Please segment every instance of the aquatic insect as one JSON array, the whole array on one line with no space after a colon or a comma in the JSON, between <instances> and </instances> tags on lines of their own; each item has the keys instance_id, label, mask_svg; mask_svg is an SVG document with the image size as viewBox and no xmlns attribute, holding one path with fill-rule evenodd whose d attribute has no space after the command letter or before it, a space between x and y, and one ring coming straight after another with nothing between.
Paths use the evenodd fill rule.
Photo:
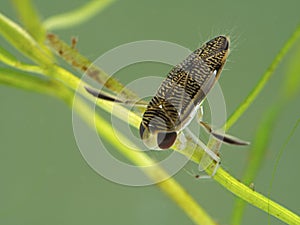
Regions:
<instances>
[{"instance_id":1,"label":"aquatic insect","mask_svg":"<svg viewBox=\"0 0 300 225\"><path fill-rule=\"evenodd\" d=\"M193 119L197 112L201 112L201 104L219 77L223 68L229 53L230 42L228 37L224 36L217 36L204 44L203 46L196 50L180 63L173 68L168 74L166 78L158 89L156 94L150 101L146 107L139 130L140 136L146 146L151 149L167 149L171 147L176 140L178 133L184 129ZM249 143L247 143L231 136L217 133L206 123L198 121L204 128L216 138L230 144L245 145ZM106 100L124 103L128 102L108 96L90 88L86 87L87 91L96 97Z\"/></svg>"}]
</instances>

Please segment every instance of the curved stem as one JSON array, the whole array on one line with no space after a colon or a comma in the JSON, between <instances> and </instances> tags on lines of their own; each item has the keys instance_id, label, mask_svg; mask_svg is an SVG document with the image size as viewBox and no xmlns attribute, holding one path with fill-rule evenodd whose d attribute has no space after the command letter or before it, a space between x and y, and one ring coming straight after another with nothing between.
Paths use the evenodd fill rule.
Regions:
<instances>
[{"instance_id":1,"label":"curved stem","mask_svg":"<svg viewBox=\"0 0 300 225\"><path fill-rule=\"evenodd\" d=\"M129 145L124 145L116 136L115 131L108 122L97 114L94 114L94 111L81 100L77 100L74 106L75 110L81 117L88 124L93 128L94 124L90 118L95 118L95 123L97 132L111 143L123 154L135 164L141 166L140 168L151 178L154 180L161 180L161 178L167 179L157 184L184 212L197 224L216 225L216 224L211 218L183 188L181 185L172 178L168 178L169 176L163 169L158 166L147 167L147 165L155 165L154 161L141 151L134 151L126 146L135 146L123 137L122 140L126 140ZM23 73L17 72L11 69L0 69L0 83L4 83L27 90L36 91L40 93L49 94L65 101L69 107L73 108L73 100L74 94L67 87L56 81L45 81L37 78L24 75ZM122 136L120 133L118 136Z\"/></svg>"},{"instance_id":2,"label":"curved stem","mask_svg":"<svg viewBox=\"0 0 300 225\"><path fill-rule=\"evenodd\" d=\"M44 27L48 30L60 29L72 27L76 25L84 23L84 22L92 17L97 13L104 9L111 4L114 0L93 0L84 5L79 8L72 11L68 12L58 15L53 16L49 18L44 21Z\"/></svg>"},{"instance_id":3,"label":"curved stem","mask_svg":"<svg viewBox=\"0 0 300 225\"><path fill-rule=\"evenodd\" d=\"M75 91L80 84L80 80L68 71L54 64L42 50L42 48L37 48L36 44L32 38L18 26L0 14L0 25L5 28L0 30L4 37L10 41L15 47L38 63L43 68L43 72L50 77L55 79L55 82L67 89L70 88ZM300 220L298 216L290 211L249 188L239 182L227 173L221 167L215 174L214 179L231 192L253 205L265 211L287 223L294 224L299 224ZM165 190L171 189L168 193L194 221L200 224L201 210L195 208L198 206L187 194L180 186L178 186L179 196L172 190L176 190L173 185L177 185L175 181L170 182L166 181L161 187ZM298 27L297 31L285 46L283 50L276 59L274 65L270 67L265 77L258 86L249 96L247 103L241 106L229 121L229 127L234 123L249 106L256 97L285 53L287 52L291 45L299 35L300 31ZM122 152L130 159L139 165L149 162L141 152L134 157L132 151L128 151L124 145L112 142ZM196 150L191 153L189 143L185 151L177 150L183 154L189 155L194 162L199 163L203 154L203 149L195 143L191 143L193 148L197 146ZM104 103L99 100L98 105L111 113L116 113L116 110L112 111L112 103ZM212 174L217 163L213 161L207 169L208 174ZM80 107L76 110L83 110L82 114L84 118L91 115L85 108ZM83 87L79 87L78 91L83 95L92 98L85 91ZM208 147L214 148L218 143L215 139L208 144ZM110 128L109 123L106 127L107 132L102 133L104 136L110 134ZM139 120L128 120L131 125L136 126ZM103 129L104 120L98 118L101 123L101 129ZM127 114L140 118L132 112ZM123 114L119 115L121 119L126 120ZM194 211L192 213L190 207L194 207ZM153 176L153 171L150 171L150 176ZM22 81L17 83L22 86ZM123 108L123 111L128 111L127 109ZM104 130L97 130L101 133ZM106 137L108 138L112 135Z\"/></svg>"},{"instance_id":4,"label":"curved stem","mask_svg":"<svg viewBox=\"0 0 300 225\"><path fill-rule=\"evenodd\" d=\"M261 78L258 83L242 103L234 112L229 118L224 126L224 129L228 130L244 113L249 107L257 97L271 77L274 71L292 46L300 36L300 26L297 27L297 28L276 56L271 64Z\"/></svg>"},{"instance_id":5,"label":"curved stem","mask_svg":"<svg viewBox=\"0 0 300 225\"><path fill-rule=\"evenodd\" d=\"M23 24L26 29L34 38L36 40L40 43L43 43L45 36L46 31L45 30L41 23L40 18L31 0L12 0L14 6Z\"/></svg>"},{"instance_id":6,"label":"curved stem","mask_svg":"<svg viewBox=\"0 0 300 225\"><path fill-rule=\"evenodd\" d=\"M221 167L217 172L215 176L213 177L217 182L236 195L249 203L254 206L262 210L288 224L300 224L300 217L294 213L275 202L267 198L261 194L255 191L238 181L225 171Z\"/></svg>"}]
</instances>

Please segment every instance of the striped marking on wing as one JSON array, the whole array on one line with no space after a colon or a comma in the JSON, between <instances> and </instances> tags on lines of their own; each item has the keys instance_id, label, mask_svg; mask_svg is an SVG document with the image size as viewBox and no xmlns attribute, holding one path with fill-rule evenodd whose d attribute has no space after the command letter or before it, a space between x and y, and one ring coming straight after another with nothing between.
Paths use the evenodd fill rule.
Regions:
<instances>
[{"instance_id":1,"label":"striped marking on wing","mask_svg":"<svg viewBox=\"0 0 300 225\"><path fill-rule=\"evenodd\" d=\"M190 110L200 103L205 97L207 93L213 85L214 81L214 74L205 63L204 61L200 59L198 55L194 52L181 63L174 67L169 73L167 77L163 82L157 92L156 96L160 98L165 100L166 103L162 105L165 109L166 113L169 113L167 105L172 105L176 110L178 115L175 123L179 123L186 115L187 110Z\"/></svg>"}]
</instances>

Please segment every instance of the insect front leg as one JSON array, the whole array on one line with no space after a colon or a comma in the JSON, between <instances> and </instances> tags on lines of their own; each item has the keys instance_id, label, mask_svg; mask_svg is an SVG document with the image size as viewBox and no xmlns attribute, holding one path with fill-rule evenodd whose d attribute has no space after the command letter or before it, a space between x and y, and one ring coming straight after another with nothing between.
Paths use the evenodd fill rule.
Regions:
<instances>
[{"instance_id":1,"label":"insect front leg","mask_svg":"<svg viewBox=\"0 0 300 225\"><path fill-rule=\"evenodd\" d=\"M196 118L198 123L200 123L201 120L202 122L203 116L204 113L203 112L203 107L204 106L200 105L198 110L197 113Z\"/></svg>"},{"instance_id":2,"label":"insect front leg","mask_svg":"<svg viewBox=\"0 0 300 225\"><path fill-rule=\"evenodd\" d=\"M210 149L195 135L187 128L182 132L184 132L187 142L188 140L189 147L193 149L194 148L202 149L205 152L202 156L198 165L198 171L201 172L205 172L207 168L212 166L214 163L215 165L211 174L209 175L197 175L198 178L210 178L214 176L217 171L219 167L220 161L220 157L213 150L218 151L215 149Z\"/></svg>"}]
</instances>

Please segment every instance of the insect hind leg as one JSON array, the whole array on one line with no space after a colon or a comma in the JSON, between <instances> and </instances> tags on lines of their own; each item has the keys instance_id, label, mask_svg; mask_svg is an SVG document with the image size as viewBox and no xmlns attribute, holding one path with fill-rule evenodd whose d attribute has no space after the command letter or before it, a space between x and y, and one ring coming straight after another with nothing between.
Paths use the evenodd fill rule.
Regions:
<instances>
[{"instance_id":1,"label":"insect hind leg","mask_svg":"<svg viewBox=\"0 0 300 225\"><path fill-rule=\"evenodd\" d=\"M230 135L213 130L211 126L209 124L202 121L203 115L203 111L202 107L200 107L197 113L197 122L209 133L215 138L225 143L234 145L238 145L242 146L245 145L249 145L250 143L246 141L244 141L240 139Z\"/></svg>"}]
</instances>

